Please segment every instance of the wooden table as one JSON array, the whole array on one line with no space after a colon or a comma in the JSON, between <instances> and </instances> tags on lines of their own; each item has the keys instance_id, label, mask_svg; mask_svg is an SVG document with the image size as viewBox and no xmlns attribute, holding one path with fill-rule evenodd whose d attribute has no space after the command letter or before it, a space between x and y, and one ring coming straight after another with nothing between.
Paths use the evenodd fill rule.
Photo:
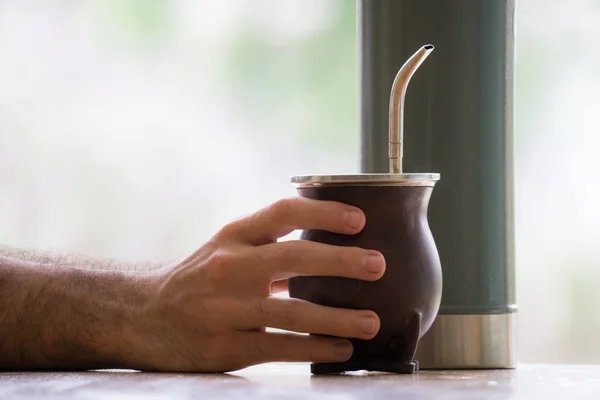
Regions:
<instances>
[{"instance_id":1,"label":"wooden table","mask_svg":"<svg viewBox=\"0 0 600 400\"><path fill-rule=\"evenodd\" d=\"M438 400L463 399L557 399L579 400L584 399L600 400L600 366L571 365L523 365L514 370L466 371L422 371L412 375L400 375L365 373L331 376L310 376L308 364L268 364L249 368L232 374L178 374L142 373L131 371L111 371L40 373L0 373L0 400L15 399L114 399L118 400L191 399L313 399L343 400L360 399L434 399Z\"/></svg>"}]
</instances>

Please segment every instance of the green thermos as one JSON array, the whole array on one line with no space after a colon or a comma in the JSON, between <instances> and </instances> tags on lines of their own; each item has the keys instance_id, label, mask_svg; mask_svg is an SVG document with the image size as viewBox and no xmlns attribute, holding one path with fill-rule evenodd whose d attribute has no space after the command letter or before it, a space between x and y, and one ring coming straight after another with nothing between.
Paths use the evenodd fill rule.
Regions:
<instances>
[{"instance_id":1,"label":"green thermos","mask_svg":"<svg viewBox=\"0 0 600 400\"><path fill-rule=\"evenodd\" d=\"M421 368L513 368L516 364L516 308L514 262L513 183L514 24L515 0L361 0L358 4L360 82L361 173L386 173L388 166L388 115L389 89L396 73L408 57L425 42L435 44L436 53L413 79L407 95L404 120L406 143L404 150L404 166L412 172L438 171L443 178L439 183L429 205L429 222L439 251L443 274L443 292L439 312L430 330L420 341L416 356Z\"/></svg>"}]
</instances>

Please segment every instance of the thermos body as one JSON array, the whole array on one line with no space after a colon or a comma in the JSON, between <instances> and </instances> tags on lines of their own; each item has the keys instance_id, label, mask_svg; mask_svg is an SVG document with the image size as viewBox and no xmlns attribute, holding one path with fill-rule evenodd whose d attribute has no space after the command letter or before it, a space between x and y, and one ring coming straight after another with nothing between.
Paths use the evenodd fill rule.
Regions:
<instances>
[{"instance_id":1,"label":"thermos body","mask_svg":"<svg viewBox=\"0 0 600 400\"><path fill-rule=\"evenodd\" d=\"M435 56L421 67L422 71L414 76L407 94L404 121L404 168L413 173L435 171L443 176L429 205L428 219L440 256L443 274L443 288L441 304L436 320L419 345L417 355L421 368L511 368L515 366L515 317L516 309L514 258L513 170L514 38L514 0L456 0L452 1L422 0L363 0L358 3L360 83L361 173L380 173L388 170L388 114L389 88L399 67L423 43L435 43Z\"/></svg>"}]
</instances>

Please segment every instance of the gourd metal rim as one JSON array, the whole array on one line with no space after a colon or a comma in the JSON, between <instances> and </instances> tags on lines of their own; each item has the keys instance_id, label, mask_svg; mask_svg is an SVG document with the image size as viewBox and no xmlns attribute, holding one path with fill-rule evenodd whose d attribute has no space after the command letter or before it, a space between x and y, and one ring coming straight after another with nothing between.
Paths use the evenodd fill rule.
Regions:
<instances>
[{"instance_id":1,"label":"gourd metal rim","mask_svg":"<svg viewBox=\"0 0 600 400\"><path fill-rule=\"evenodd\" d=\"M341 185L365 185L388 186L434 186L440 178L440 173L412 173L404 174L372 173L368 174L364 174L336 175L313 175L291 176L291 183L298 187L303 187Z\"/></svg>"}]
</instances>

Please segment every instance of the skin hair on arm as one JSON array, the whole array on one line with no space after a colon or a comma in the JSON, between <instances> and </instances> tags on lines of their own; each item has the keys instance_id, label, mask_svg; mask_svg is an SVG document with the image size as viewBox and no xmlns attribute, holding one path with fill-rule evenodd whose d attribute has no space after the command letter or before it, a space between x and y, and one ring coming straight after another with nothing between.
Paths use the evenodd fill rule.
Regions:
<instances>
[{"instance_id":1,"label":"skin hair on arm","mask_svg":"<svg viewBox=\"0 0 600 400\"><path fill-rule=\"evenodd\" d=\"M136 325L132 323L144 310L146 291L138 290L139 284L134 275L113 271L95 271L56 264L50 265L46 257L32 257L38 259L43 258L47 263L41 263L0 255L0 370L29 370L84 369L125 367L127 349L122 340L115 341L116 336L123 340L134 335L127 330ZM27 253L31 259L32 253Z\"/></svg>"},{"instance_id":2,"label":"skin hair on arm","mask_svg":"<svg viewBox=\"0 0 600 400\"><path fill-rule=\"evenodd\" d=\"M28 261L37 264L51 266L55 265L64 266L70 266L85 269L101 270L126 271L153 271L164 267L167 263L158 263L149 261L141 262L127 262L111 259L99 259L90 257L85 255L72 253L64 254L52 251L46 251L16 248L0 244L0 257L5 257L17 260Z\"/></svg>"}]
</instances>

